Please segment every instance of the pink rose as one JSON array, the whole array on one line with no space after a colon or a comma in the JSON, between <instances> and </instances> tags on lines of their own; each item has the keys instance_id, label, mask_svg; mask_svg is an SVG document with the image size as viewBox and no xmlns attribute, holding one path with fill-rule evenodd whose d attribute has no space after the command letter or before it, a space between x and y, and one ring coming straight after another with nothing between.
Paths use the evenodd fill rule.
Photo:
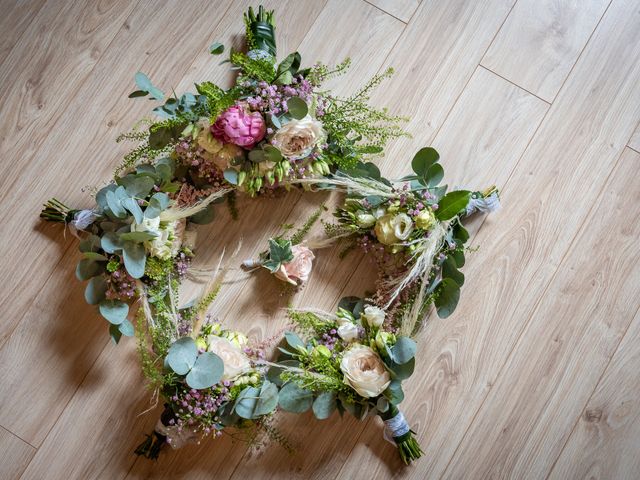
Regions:
<instances>
[{"instance_id":1,"label":"pink rose","mask_svg":"<svg viewBox=\"0 0 640 480\"><path fill-rule=\"evenodd\" d=\"M215 138L225 143L231 143L245 148L250 149L258 142L263 139L266 133L266 125L262 115L258 112L247 112L241 105L236 105L229 108L220 115L211 127L211 132Z\"/></svg>"},{"instance_id":2,"label":"pink rose","mask_svg":"<svg viewBox=\"0 0 640 480\"><path fill-rule=\"evenodd\" d=\"M305 246L299 245L292 246L293 259L289 262L282 264L279 270L274 275L281 280L288 282L294 285L298 285L307 281L312 268L312 262L315 257L312 251Z\"/></svg>"}]
</instances>

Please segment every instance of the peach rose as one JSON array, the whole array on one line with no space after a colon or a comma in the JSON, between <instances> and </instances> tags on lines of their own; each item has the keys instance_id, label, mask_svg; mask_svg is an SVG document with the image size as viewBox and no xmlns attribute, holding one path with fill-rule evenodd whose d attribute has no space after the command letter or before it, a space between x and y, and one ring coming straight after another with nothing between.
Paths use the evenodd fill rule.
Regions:
<instances>
[{"instance_id":1,"label":"peach rose","mask_svg":"<svg viewBox=\"0 0 640 480\"><path fill-rule=\"evenodd\" d=\"M315 257L313 253L308 247L301 245L296 245L292 247L293 259L289 262L283 263L278 271L275 272L275 276L281 280L285 281L294 285L298 285L307 281L312 268L312 262Z\"/></svg>"}]
</instances>

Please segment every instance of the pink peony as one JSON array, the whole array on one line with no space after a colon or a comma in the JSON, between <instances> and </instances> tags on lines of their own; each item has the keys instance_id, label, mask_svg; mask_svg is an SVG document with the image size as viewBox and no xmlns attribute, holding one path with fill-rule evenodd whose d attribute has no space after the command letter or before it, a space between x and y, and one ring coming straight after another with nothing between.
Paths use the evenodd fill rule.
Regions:
<instances>
[{"instance_id":1,"label":"pink peony","mask_svg":"<svg viewBox=\"0 0 640 480\"><path fill-rule=\"evenodd\" d=\"M266 124L261 114L257 112L246 112L241 105L236 105L229 108L220 115L211 127L211 132L215 138L225 143L231 143L245 148L250 149L258 142L264 138L266 131Z\"/></svg>"},{"instance_id":2,"label":"pink peony","mask_svg":"<svg viewBox=\"0 0 640 480\"><path fill-rule=\"evenodd\" d=\"M282 264L279 270L274 275L281 280L288 282L294 285L302 284L308 280L312 267L312 262L315 257L312 251L304 245L296 245L292 247L293 259L289 262Z\"/></svg>"}]
</instances>

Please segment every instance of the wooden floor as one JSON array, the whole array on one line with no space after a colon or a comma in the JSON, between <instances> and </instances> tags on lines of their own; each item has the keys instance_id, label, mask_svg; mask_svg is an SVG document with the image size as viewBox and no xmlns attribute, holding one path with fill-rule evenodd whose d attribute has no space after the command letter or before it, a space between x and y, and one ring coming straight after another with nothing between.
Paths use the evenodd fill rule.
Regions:
<instances>
[{"instance_id":1,"label":"wooden floor","mask_svg":"<svg viewBox=\"0 0 640 480\"><path fill-rule=\"evenodd\" d=\"M0 479L281 478L640 479L640 0L271 0L264 3L277 11L279 52L300 51L307 63L353 58L353 69L333 87L347 94L374 73L393 65L397 74L380 88L373 100L411 118L408 128L414 138L394 142L380 165L387 176L407 174L412 153L429 144L440 151L450 184L481 188L495 182L502 189L503 210L470 224L478 252L469 256L464 271L468 280L457 312L445 321L433 316L419 338L419 369L408 384L403 407L427 454L413 466L402 468L392 447L384 441L378 419L360 423L345 417L319 422L308 416L281 415L280 426L298 447L293 457L275 444L254 453L227 437L167 454L156 463L134 457L132 449L155 424L157 412L140 415L150 404L136 360L133 340L110 345L104 321L83 300L83 287L75 280L76 240L56 227L38 223L40 202L54 196L85 207L90 200L83 188L105 183L125 148L114 140L149 109L149 102L127 100L136 70L143 70L164 90L186 91L195 80L230 81L229 71L206 52L213 41L241 46L242 13L254 1L0 0L0 188L1 254L0 287ZM320 252L310 283L291 300L270 277L234 271L215 307L221 319L259 339L278 334L287 323L282 309L289 303L332 309L343 294L361 294L372 285L372 269L359 254L339 262L334 251ZM290 195L256 202L240 201L241 219L233 223L222 209L214 225L200 229L198 264L211 266L224 246L232 250L242 235L241 257L255 255L282 224L304 219L323 195Z\"/></svg>"}]
</instances>

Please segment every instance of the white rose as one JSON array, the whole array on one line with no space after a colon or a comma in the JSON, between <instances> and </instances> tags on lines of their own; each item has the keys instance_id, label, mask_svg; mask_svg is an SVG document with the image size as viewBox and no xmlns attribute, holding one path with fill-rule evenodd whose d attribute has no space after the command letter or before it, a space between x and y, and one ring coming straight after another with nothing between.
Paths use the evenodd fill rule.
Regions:
<instances>
[{"instance_id":1,"label":"white rose","mask_svg":"<svg viewBox=\"0 0 640 480\"><path fill-rule=\"evenodd\" d=\"M347 319L343 318L338 318L337 322L338 326L337 332L340 337L346 342L352 342L357 339L359 334L357 325Z\"/></svg>"},{"instance_id":2,"label":"white rose","mask_svg":"<svg viewBox=\"0 0 640 480\"><path fill-rule=\"evenodd\" d=\"M210 335L207 339L208 347L208 351L213 352L222 359L224 366L224 372L222 380L232 380L244 374L248 373L252 370L249 358L244 353L240 348L227 339L214 335Z\"/></svg>"},{"instance_id":3,"label":"white rose","mask_svg":"<svg viewBox=\"0 0 640 480\"><path fill-rule=\"evenodd\" d=\"M282 155L292 160L304 158L308 156L316 145L323 143L326 139L326 134L322 127L322 123L308 115L300 120L294 119L278 129L272 138L270 142L281 151Z\"/></svg>"},{"instance_id":4,"label":"white rose","mask_svg":"<svg viewBox=\"0 0 640 480\"><path fill-rule=\"evenodd\" d=\"M376 218L374 215L367 213L361 212L357 214L356 215L356 221L359 227L363 228L367 228L373 226L376 222Z\"/></svg>"},{"instance_id":5,"label":"white rose","mask_svg":"<svg viewBox=\"0 0 640 480\"><path fill-rule=\"evenodd\" d=\"M371 327L380 327L384 323L385 317L385 311L375 306L367 306L364 308L364 312L362 316Z\"/></svg>"},{"instance_id":6,"label":"white rose","mask_svg":"<svg viewBox=\"0 0 640 480\"><path fill-rule=\"evenodd\" d=\"M396 237L400 240L405 240L409 237L412 232L414 227L411 218L407 214L401 213L393 218L394 233Z\"/></svg>"},{"instance_id":7,"label":"white rose","mask_svg":"<svg viewBox=\"0 0 640 480\"><path fill-rule=\"evenodd\" d=\"M344 375L344 383L351 386L358 394L364 397L369 398L375 397L381 394L389 385L391 381L390 374L386 369L379 355L369 347L357 344L355 344L344 352L340 365L341 370Z\"/></svg>"},{"instance_id":8,"label":"white rose","mask_svg":"<svg viewBox=\"0 0 640 480\"><path fill-rule=\"evenodd\" d=\"M131 232L147 232L155 234L154 238L148 241L144 242L145 247L150 255L163 260L170 258L176 255L181 247L186 221L184 218L161 226L160 217L150 219L146 218L139 224L134 222L131 226Z\"/></svg>"}]
</instances>

